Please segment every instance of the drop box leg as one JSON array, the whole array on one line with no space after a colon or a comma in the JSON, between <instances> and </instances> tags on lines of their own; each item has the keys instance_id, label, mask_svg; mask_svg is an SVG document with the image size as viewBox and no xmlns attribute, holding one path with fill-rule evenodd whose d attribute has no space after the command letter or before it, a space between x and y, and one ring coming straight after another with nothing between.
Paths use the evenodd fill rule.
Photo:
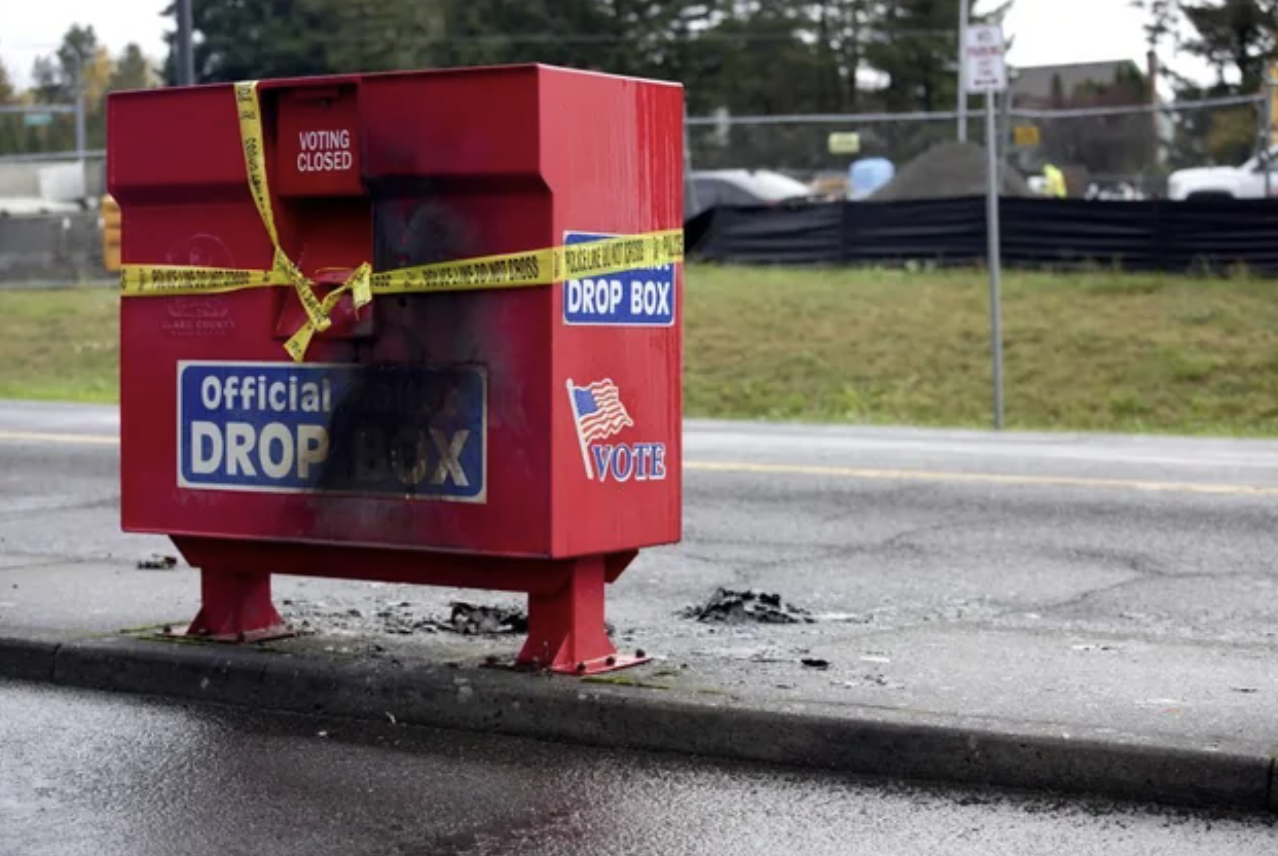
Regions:
<instances>
[{"instance_id":1,"label":"drop box leg","mask_svg":"<svg viewBox=\"0 0 1278 856\"><path fill-rule=\"evenodd\" d=\"M187 630L187 635L227 642L251 642L284 637L292 634L271 601L271 575L264 573L243 573L213 572L201 569L202 606L200 611Z\"/></svg>"},{"instance_id":2,"label":"drop box leg","mask_svg":"<svg viewBox=\"0 0 1278 856\"><path fill-rule=\"evenodd\" d=\"M543 594L531 594L529 598L529 635L517 659L519 665L546 668L559 673L586 675L610 671L647 662L651 657L620 657L605 631L605 559L602 555L574 559L565 584L555 591Z\"/></svg>"}]
</instances>

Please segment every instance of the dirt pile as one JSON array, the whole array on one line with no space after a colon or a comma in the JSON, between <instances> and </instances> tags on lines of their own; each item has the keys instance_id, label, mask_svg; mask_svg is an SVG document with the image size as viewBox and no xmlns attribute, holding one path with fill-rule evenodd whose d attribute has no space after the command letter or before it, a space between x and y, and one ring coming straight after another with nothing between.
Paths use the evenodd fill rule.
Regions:
<instances>
[{"instance_id":1,"label":"dirt pile","mask_svg":"<svg viewBox=\"0 0 1278 856\"><path fill-rule=\"evenodd\" d=\"M893 180L869 197L870 201L890 201L917 200L985 195L986 189L986 158L984 148L972 143L949 142L936 145L923 154L901 167ZM1014 169L1004 168L1002 178L1001 196L1026 197L1033 195L1024 179Z\"/></svg>"}]
</instances>

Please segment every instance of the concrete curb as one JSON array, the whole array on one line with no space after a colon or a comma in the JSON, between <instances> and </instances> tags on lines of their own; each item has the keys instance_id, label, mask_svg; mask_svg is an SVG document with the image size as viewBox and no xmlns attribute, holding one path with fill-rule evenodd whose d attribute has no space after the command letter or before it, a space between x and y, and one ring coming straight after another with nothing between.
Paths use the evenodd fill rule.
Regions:
<instances>
[{"instance_id":1,"label":"concrete curb","mask_svg":"<svg viewBox=\"0 0 1278 856\"><path fill-rule=\"evenodd\" d=\"M61 645L57 638L21 637L0 636L0 676L28 680L53 681L56 656Z\"/></svg>"},{"instance_id":2,"label":"concrete curb","mask_svg":"<svg viewBox=\"0 0 1278 856\"><path fill-rule=\"evenodd\" d=\"M837 716L778 708L745 707L712 696L580 682L572 678L518 674L502 670L431 664L406 666L395 660L344 660L330 656L117 638L55 642L45 639L0 638L0 676L85 688L129 692L284 711L386 721L389 713L399 723L500 734L603 747L658 751L892 778L1098 795L1166 804L1278 812L1278 775L1273 758L1257 754L1218 752L1183 746L1140 744L930 722Z\"/></svg>"}]
</instances>

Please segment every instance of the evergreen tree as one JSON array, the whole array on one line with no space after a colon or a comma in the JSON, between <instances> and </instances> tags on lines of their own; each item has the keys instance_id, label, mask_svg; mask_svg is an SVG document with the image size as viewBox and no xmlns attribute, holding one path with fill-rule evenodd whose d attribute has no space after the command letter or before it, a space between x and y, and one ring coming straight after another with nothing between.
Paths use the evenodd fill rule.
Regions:
<instances>
[{"instance_id":1,"label":"evergreen tree","mask_svg":"<svg viewBox=\"0 0 1278 856\"><path fill-rule=\"evenodd\" d=\"M118 62L108 87L109 91L144 89L154 87L158 82L150 63L136 43L130 43L126 47Z\"/></svg>"},{"instance_id":2,"label":"evergreen tree","mask_svg":"<svg viewBox=\"0 0 1278 856\"><path fill-rule=\"evenodd\" d=\"M1251 95L1261 93L1266 68L1276 55L1275 32L1278 27L1278 0L1133 0L1133 5L1148 13L1146 32L1152 48L1168 43L1178 51L1205 61L1215 70L1216 80L1204 86L1187 79L1172 66L1164 70L1178 98L1187 99L1244 94ZM1171 163L1173 167L1200 165L1205 161L1239 164L1255 153L1258 133L1256 110L1245 107L1227 110L1192 111L1176 116L1177 131L1172 144ZM1182 40L1176 34L1187 23L1192 34Z\"/></svg>"},{"instance_id":3,"label":"evergreen tree","mask_svg":"<svg viewBox=\"0 0 1278 856\"><path fill-rule=\"evenodd\" d=\"M330 22L329 35L323 47L324 63L330 71L341 73L370 72L431 67L437 63L445 44L446 9L442 0L420 0L411 4L400 0L320 0L314 4Z\"/></svg>"},{"instance_id":4,"label":"evergreen tree","mask_svg":"<svg viewBox=\"0 0 1278 856\"><path fill-rule=\"evenodd\" d=\"M0 154L19 153L27 150L27 136L24 128L22 115L15 113L0 114ZM21 103L6 66L0 60L0 105L16 105Z\"/></svg>"},{"instance_id":5,"label":"evergreen tree","mask_svg":"<svg viewBox=\"0 0 1278 856\"><path fill-rule=\"evenodd\" d=\"M327 0L204 0L192 3L192 26L203 38L194 44L194 62L196 82L225 82L250 79L314 75L330 72L329 57L330 41L336 37ZM164 80L169 85L176 83L175 31L165 34L170 51L164 66ZM172 3L164 12L172 21L176 10Z\"/></svg>"}]
</instances>

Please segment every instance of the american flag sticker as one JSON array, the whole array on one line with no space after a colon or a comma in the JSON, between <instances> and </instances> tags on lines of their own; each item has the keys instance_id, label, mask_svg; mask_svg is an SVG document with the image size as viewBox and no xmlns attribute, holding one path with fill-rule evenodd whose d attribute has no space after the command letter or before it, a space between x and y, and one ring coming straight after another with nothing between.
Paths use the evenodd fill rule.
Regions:
<instances>
[{"instance_id":1,"label":"american flag sticker","mask_svg":"<svg viewBox=\"0 0 1278 856\"><path fill-rule=\"evenodd\" d=\"M606 439L633 425L633 421L622 403L617 385L610 378L583 386L576 386L570 378L566 383L573 410L573 414L587 476L592 480L596 478L589 450L591 443Z\"/></svg>"}]
</instances>

